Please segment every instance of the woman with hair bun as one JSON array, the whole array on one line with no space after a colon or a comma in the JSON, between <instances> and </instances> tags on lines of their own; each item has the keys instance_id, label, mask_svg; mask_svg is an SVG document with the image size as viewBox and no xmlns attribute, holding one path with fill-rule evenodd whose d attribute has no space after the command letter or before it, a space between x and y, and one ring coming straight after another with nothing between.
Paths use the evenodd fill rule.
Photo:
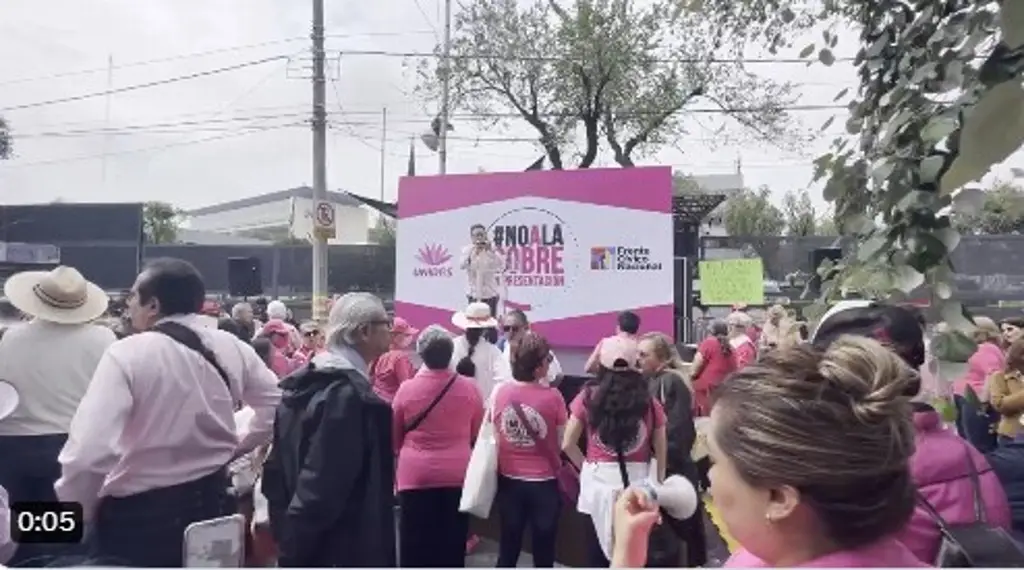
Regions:
<instances>
[{"instance_id":1,"label":"woman with hair bun","mask_svg":"<svg viewBox=\"0 0 1024 570\"><path fill-rule=\"evenodd\" d=\"M971 524L976 520L975 492L972 471L978 474L977 494L981 497L981 509L988 524L1009 531L1011 527L1010 507L1004 489L985 456L953 431L946 429L938 412L928 404L917 400L922 386L919 373L907 385L903 395L913 399L911 411L915 434L915 451L910 463L912 477L918 492L949 525ZM827 349L838 339L850 335L873 338L899 357L914 371L920 370L925 361L924 331L919 311L911 307L861 300L840 301L823 316L811 339L812 344L821 350ZM897 536L923 563L932 564L936 559L940 545L940 528L925 507L919 505L910 521Z\"/></svg>"},{"instance_id":2,"label":"woman with hair bun","mask_svg":"<svg viewBox=\"0 0 1024 570\"><path fill-rule=\"evenodd\" d=\"M913 382L913 372L877 342L866 338L842 337L824 351L808 346L779 349L737 372L720 387L712 413L708 445L714 464L710 473L712 496L726 526L741 547L725 565L729 567L925 567L893 534L903 528L914 511L916 495L908 464L914 452L914 432L907 386ZM614 566L643 567L648 532L659 514L640 492L630 490L616 503Z\"/></svg>"}]
</instances>

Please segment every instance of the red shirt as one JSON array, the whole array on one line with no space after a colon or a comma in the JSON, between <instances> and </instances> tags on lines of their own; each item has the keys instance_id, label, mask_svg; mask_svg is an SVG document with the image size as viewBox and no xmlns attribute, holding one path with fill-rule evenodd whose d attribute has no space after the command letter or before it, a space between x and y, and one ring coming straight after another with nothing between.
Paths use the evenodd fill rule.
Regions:
<instances>
[{"instance_id":1,"label":"red shirt","mask_svg":"<svg viewBox=\"0 0 1024 570\"><path fill-rule=\"evenodd\" d=\"M734 358L723 353L722 346L718 338L711 336L704 339L698 346L698 353L702 356L703 362L702 368L693 379L694 397L694 406L698 415L707 415L710 411L710 397L713 390L724 381L726 377L736 369Z\"/></svg>"},{"instance_id":2,"label":"red shirt","mask_svg":"<svg viewBox=\"0 0 1024 570\"><path fill-rule=\"evenodd\" d=\"M509 381L499 384L494 393L493 416L498 445L498 470L500 474L514 479L537 480L553 479L556 475L551 457L560 457L560 443L557 431L567 423L568 414L562 394L556 389L537 383ZM513 403L518 404L540 441L535 441L523 426Z\"/></svg>"},{"instance_id":3,"label":"red shirt","mask_svg":"<svg viewBox=\"0 0 1024 570\"><path fill-rule=\"evenodd\" d=\"M623 446L623 453L625 462L632 462L647 463L652 457L652 434L655 429L665 426L666 416L662 406L657 400L652 398L650 410L642 418L635 438ZM579 393L570 405L570 412L584 425L588 435L586 457L587 461L602 463L617 462L617 456L614 445L603 441L596 430L591 429L588 420L588 413L586 402L591 389L585 389Z\"/></svg>"},{"instance_id":4,"label":"red shirt","mask_svg":"<svg viewBox=\"0 0 1024 570\"><path fill-rule=\"evenodd\" d=\"M371 366L370 375L374 392L386 402L391 403L400 385L415 374L415 369L407 353L400 350L390 350L376 359Z\"/></svg>"}]
</instances>

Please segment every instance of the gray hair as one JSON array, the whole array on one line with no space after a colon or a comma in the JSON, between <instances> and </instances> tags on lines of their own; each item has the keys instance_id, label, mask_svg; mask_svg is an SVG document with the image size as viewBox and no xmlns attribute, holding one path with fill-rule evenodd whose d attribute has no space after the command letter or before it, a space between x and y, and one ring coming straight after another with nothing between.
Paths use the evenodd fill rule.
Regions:
<instances>
[{"instance_id":1,"label":"gray hair","mask_svg":"<svg viewBox=\"0 0 1024 570\"><path fill-rule=\"evenodd\" d=\"M240 318L241 313L245 310L252 311L252 307L249 303L241 302L235 304L232 308L231 313L231 317L235 319Z\"/></svg>"},{"instance_id":2,"label":"gray hair","mask_svg":"<svg viewBox=\"0 0 1024 570\"><path fill-rule=\"evenodd\" d=\"M359 292L345 294L336 300L331 310L328 320L328 343L333 345L340 344L352 346L354 342L352 335L358 328L387 317L386 311L380 299L372 294Z\"/></svg>"},{"instance_id":3,"label":"gray hair","mask_svg":"<svg viewBox=\"0 0 1024 570\"><path fill-rule=\"evenodd\" d=\"M452 342L452 336L450 332L440 325L436 324L432 324L424 328L419 335L416 344L416 350L417 354L421 354L431 346L436 343L445 341Z\"/></svg>"}]
</instances>

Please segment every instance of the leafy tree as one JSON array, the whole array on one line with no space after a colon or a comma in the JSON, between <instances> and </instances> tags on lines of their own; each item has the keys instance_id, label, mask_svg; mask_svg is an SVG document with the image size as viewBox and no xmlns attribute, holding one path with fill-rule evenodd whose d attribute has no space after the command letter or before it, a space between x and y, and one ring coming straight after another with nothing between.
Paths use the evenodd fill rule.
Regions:
<instances>
[{"instance_id":1,"label":"leafy tree","mask_svg":"<svg viewBox=\"0 0 1024 570\"><path fill-rule=\"evenodd\" d=\"M927 283L939 313L953 335L962 340L974 327L961 304L953 300L953 270L949 257L961 239L954 225L955 213L963 207L964 185L982 178L994 164L1000 163L1024 145L1024 2L991 0L844 0L842 16L858 26L861 46L855 61L861 85L848 103L847 131L860 139L837 138L831 152L816 160L816 176L826 179L824 197L836 205L838 226L859 241L856 255L843 261L837 278L824 290L826 301L851 288L883 296L905 294ZM822 47L810 46L804 51L828 66L835 62L831 41Z\"/></svg>"},{"instance_id":2,"label":"leafy tree","mask_svg":"<svg viewBox=\"0 0 1024 570\"><path fill-rule=\"evenodd\" d=\"M786 233L791 236L811 236L817 234L818 224L818 216L807 190L788 191L784 196L782 209L786 226Z\"/></svg>"},{"instance_id":3,"label":"leafy tree","mask_svg":"<svg viewBox=\"0 0 1024 570\"><path fill-rule=\"evenodd\" d=\"M732 236L781 236L786 226L785 213L772 203L770 188L763 186L756 191L746 189L732 196L727 200L724 217L725 230Z\"/></svg>"},{"instance_id":4,"label":"leafy tree","mask_svg":"<svg viewBox=\"0 0 1024 570\"><path fill-rule=\"evenodd\" d=\"M8 123L0 116L0 160L8 159L11 157L13 150L13 142Z\"/></svg>"},{"instance_id":5,"label":"leafy tree","mask_svg":"<svg viewBox=\"0 0 1024 570\"><path fill-rule=\"evenodd\" d=\"M991 189L985 191L980 211L971 213L959 212L954 214L955 225L962 233L971 234L989 234L993 235L1013 233L1024 233L1024 188L1008 182L996 182Z\"/></svg>"},{"instance_id":6,"label":"leafy tree","mask_svg":"<svg viewBox=\"0 0 1024 570\"><path fill-rule=\"evenodd\" d=\"M739 63L720 63L719 57L740 57L751 41L760 40L758 25L742 26L726 17L721 18L679 0L576 0L570 7L565 0L478 0L466 4L454 17L449 74L453 109L461 109L498 126L524 122L533 128L552 168L563 170L572 159L580 169L592 166L602 146L609 148L617 164L631 167L639 158L679 139L689 110L696 104L716 106L724 111L754 137L778 143L791 140L793 126L785 108L795 101L792 85L752 74ZM423 61L420 93L436 100L440 76L446 71ZM580 134L584 144L576 146Z\"/></svg>"},{"instance_id":7,"label":"leafy tree","mask_svg":"<svg viewBox=\"0 0 1024 570\"><path fill-rule=\"evenodd\" d=\"M145 203L143 211L143 222L146 241L152 244L168 244L176 241L183 215L182 211L165 202L152 201Z\"/></svg>"},{"instance_id":8,"label":"leafy tree","mask_svg":"<svg viewBox=\"0 0 1024 570\"><path fill-rule=\"evenodd\" d=\"M829 214L818 217L817 224L816 234L820 236L838 236L840 233L837 228L833 214Z\"/></svg>"},{"instance_id":9,"label":"leafy tree","mask_svg":"<svg viewBox=\"0 0 1024 570\"><path fill-rule=\"evenodd\" d=\"M701 194L702 190L697 181L691 176L678 172L673 172L672 176L673 192L681 194Z\"/></svg>"}]
</instances>

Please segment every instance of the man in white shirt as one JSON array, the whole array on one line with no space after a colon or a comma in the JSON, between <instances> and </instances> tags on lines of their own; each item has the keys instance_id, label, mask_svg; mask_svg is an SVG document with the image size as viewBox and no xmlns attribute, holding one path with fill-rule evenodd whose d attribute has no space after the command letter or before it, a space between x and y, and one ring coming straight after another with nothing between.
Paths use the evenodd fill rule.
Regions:
<instances>
[{"instance_id":1,"label":"man in white shirt","mask_svg":"<svg viewBox=\"0 0 1024 570\"><path fill-rule=\"evenodd\" d=\"M114 343L102 358L71 425L68 441L59 458L64 472L55 487L60 500L81 502L90 523L90 556L127 566L181 567L183 532L190 523L234 514L236 507L228 492L229 482L226 464L270 439L275 408L281 397L276 378L250 346L228 332L202 327L197 314L202 308L206 287L193 265L178 259L153 260L137 278L127 305L134 327L142 332ZM235 427L234 412L240 401L254 410L248 425Z\"/></svg>"},{"instance_id":2,"label":"man in white shirt","mask_svg":"<svg viewBox=\"0 0 1024 570\"><path fill-rule=\"evenodd\" d=\"M471 228L472 244L463 248L460 258L460 268L467 272L467 299L469 303L478 302L484 302L490 307L491 317L498 317L497 310L498 301L501 295L501 281L505 266L505 262L502 256L496 252L487 237L486 228L481 224L474 224Z\"/></svg>"},{"instance_id":3,"label":"man in white shirt","mask_svg":"<svg viewBox=\"0 0 1024 570\"><path fill-rule=\"evenodd\" d=\"M18 395L18 403L12 414L0 422L0 486L6 489L12 502L51 502L57 499L53 487L60 474L58 456L67 439L74 414L106 349L116 341L115 334L109 328L89 323L102 315L108 307L108 297L101 288L89 282L74 268L60 266L49 272L37 271L19 273L8 279L3 290L13 306L32 317L31 321L15 325L8 329L0 342L0 379L13 386ZM9 564L21 565L31 560L41 562L43 557L60 553L49 545L25 544L19 548Z\"/></svg>"},{"instance_id":4,"label":"man in white shirt","mask_svg":"<svg viewBox=\"0 0 1024 570\"><path fill-rule=\"evenodd\" d=\"M517 309L506 312L503 322L503 328L504 338L501 344L501 348L505 359L511 364L510 352L512 342L521 338L526 332L530 330L530 326L527 316L523 311ZM550 359L547 376L544 381L547 385L557 385L559 378L563 373L561 366L553 351L548 354Z\"/></svg>"}]
</instances>

